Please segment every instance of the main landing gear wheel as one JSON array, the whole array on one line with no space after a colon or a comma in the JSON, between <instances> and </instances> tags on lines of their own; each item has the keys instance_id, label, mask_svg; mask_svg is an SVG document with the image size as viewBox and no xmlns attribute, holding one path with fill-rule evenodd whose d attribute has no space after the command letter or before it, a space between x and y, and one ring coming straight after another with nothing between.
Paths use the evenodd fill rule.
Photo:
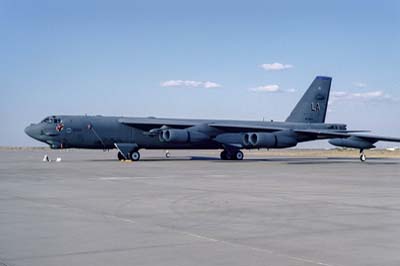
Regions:
<instances>
[{"instance_id":1,"label":"main landing gear wheel","mask_svg":"<svg viewBox=\"0 0 400 266\"><path fill-rule=\"evenodd\" d=\"M237 151L229 152L225 150L221 152L220 156L221 160L243 160L244 157L243 152L239 151Z\"/></svg>"},{"instance_id":2,"label":"main landing gear wheel","mask_svg":"<svg viewBox=\"0 0 400 266\"><path fill-rule=\"evenodd\" d=\"M118 156L118 160L121 161L125 160L125 158L120 151L119 153L118 151L118 155L116 156Z\"/></svg>"},{"instance_id":3,"label":"main landing gear wheel","mask_svg":"<svg viewBox=\"0 0 400 266\"><path fill-rule=\"evenodd\" d=\"M140 158L140 153L138 151L134 151L130 153L130 159L133 161L138 161Z\"/></svg>"},{"instance_id":4,"label":"main landing gear wheel","mask_svg":"<svg viewBox=\"0 0 400 266\"><path fill-rule=\"evenodd\" d=\"M238 151L234 154L235 156L234 155L235 160L243 160L244 155L243 152L239 151Z\"/></svg>"},{"instance_id":5,"label":"main landing gear wheel","mask_svg":"<svg viewBox=\"0 0 400 266\"><path fill-rule=\"evenodd\" d=\"M366 156L363 150L360 150L360 160L361 162L365 162L366 160Z\"/></svg>"},{"instance_id":6,"label":"main landing gear wheel","mask_svg":"<svg viewBox=\"0 0 400 266\"><path fill-rule=\"evenodd\" d=\"M220 154L220 159L223 160L227 160L226 154L227 152L226 151L222 151Z\"/></svg>"}]
</instances>

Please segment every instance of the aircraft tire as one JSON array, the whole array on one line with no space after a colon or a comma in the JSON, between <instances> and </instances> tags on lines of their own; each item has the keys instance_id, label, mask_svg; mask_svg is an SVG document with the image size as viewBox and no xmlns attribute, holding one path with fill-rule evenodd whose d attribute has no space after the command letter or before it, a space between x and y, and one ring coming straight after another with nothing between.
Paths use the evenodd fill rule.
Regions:
<instances>
[{"instance_id":1,"label":"aircraft tire","mask_svg":"<svg viewBox=\"0 0 400 266\"><path fill-rule=\"evenodd\" d=\"M225 150L221 152L220 155L220 159L223 160L227 160L227 155L226 157L227 153Z\"/></svg>"},{"instance_id":2,"label":"aircraft tire","mask_svg":"<svg viewBox=\"0 0 400 266\"><path fill-rule=\"evenodd\" d=\"M231 152L226 152L225 158L227 159L225 160L234 160L235 157L234 156Z\"/></svg>"},{"instance_id":3,"label":"aircraft tire","mask_svg":"<svg viewBox=\"0 0 400 266\"><path fill-rule=\"evenodd\" d=\"M130 156L129 156L132 161L136 161L140 160L140 153L138 151L134 151L130 153Z\"/></svg>"},{"instance_id":4,"label":"aircraft tire","mask_svg":"<svg viewBox=\"0 0 400 266\"><path fill-rule=\"evenodd\" d=\"M125 158L120 151L119 153L118 151L118 155L117 156L119 161L121 161L125 160Z\"/></svg>"},{"instance_id":5,"label":"aircraft tire","mask_svg":"<svg viewBox=\"0 0 400 266\"><path fill-rule=\"evenodd\" d=\"M366 157L365 154L361 154L360 156L360 160L361 162L365 162L366 161Z\"/></svg>"},{"instance_id":6,"label":"aircraft tire","mask_svg":"<svg viewBox=\"0 0 400 266\"><path fill-rule=\"evenodd\" d=\"M234 158L236 160L243 160L244 156L243 152L241 151L237 151L236 153L235 151Z\"/></svg>"}]
</instances>

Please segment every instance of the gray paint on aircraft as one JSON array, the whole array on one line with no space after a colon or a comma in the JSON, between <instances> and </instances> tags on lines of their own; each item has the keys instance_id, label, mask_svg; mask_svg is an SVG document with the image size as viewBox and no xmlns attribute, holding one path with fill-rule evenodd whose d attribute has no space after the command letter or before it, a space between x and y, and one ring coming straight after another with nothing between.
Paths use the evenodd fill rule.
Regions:
<instances>
[{"instance_id":1,"label":"gray paint on aircraft","mask_svg":"<svg viewBox=\"0 0 400 266\"><path fill-rule=\"evenodd\" d=\"M314 80L285 122L264 121L194 119L157 118L153 117L142 118L136 117L81 116L61 115L49 116L39 123L28 126L25 131L28 135L37 140L48 144L52 148L118 149L120 158L140 158L137 152L141 149L225 149L221 154L221 159L243 159L243 154L239 149L278 148L296 147L297 143L321 139L331 139L331 145L357 148L361 151L374 147L373 144L380 140L400 142L400 139L359 134L355 131L348 131L346 124L327 124L325 121L332 78L318 76Z\"/></svg>"}]
</instances>

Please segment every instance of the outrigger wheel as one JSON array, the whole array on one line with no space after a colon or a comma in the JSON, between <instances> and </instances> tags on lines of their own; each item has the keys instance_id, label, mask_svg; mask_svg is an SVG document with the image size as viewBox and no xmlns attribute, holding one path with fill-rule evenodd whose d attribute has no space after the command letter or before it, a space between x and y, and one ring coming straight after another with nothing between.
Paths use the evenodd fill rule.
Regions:
<instances>
[{"instance_id":1,"label":"outrigger wheel","mask_svg":"<svg viewBox=\"0 0 400 266\"><path fill-rule=\"evenodd\" d=\"M366 156L363 149L361 149L360 152L360 160L361 162L365 162L366 160Z\"/></svg>"}]
</instances>

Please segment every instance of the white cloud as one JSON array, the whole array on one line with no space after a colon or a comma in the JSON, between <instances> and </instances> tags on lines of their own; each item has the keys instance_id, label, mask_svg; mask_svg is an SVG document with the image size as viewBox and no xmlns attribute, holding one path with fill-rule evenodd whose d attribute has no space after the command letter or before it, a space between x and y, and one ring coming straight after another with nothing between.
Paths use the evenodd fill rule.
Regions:
<instances>
[{"instance_id":1,"label":"white cloud","mask_svg":"<svg viewBox=\"0 0 400 266\"><path fill-rule=\"evenodd\" d=\"M221 87L221 85L214 82L213 82L208 81L204 82L204 87L207 88L214 88Z\"/></svg>"},{"instance_id":2,"label":"white cloud","mask_svg":"<svg viewBox=\"0 0 400 266\"><path fill-rule=\"evenodd\" d=\"M364 88L368 85L362 82L353 82L353 86L357 87L358 88Z\"/></svg>"},{"instance_id":3,"label":"white cloud","mask_svg":"<svg viewBox=\"0 0 400 266\"><path fill-rule=\"evenodd\" d=\"M253 88L249 88L248 90L254 92L259 92L276 93L291 93L296 92L296 89L293 88L289 89L282 89L278 86L280 85L273 84L269 85L261 86Z\"/></svg>"},{"instance_id":4,"label":"white cloud","mask_svg":"<svg viewBox=\"0 0 400 266\"><path fill-rule=\"evenodd\" d=\"M284 64L276 62L275 63L267 64L263 64L259 66L265 70L270 71L277 71L289 69L294 67L293 65L289 64Z\"/></svg>"},{"instance_id":5,"label":"white cloud","mask_svg":"<svg viewBox=\"0 0 400 266\"><path fill-rule=\"evenodd\" d=\"M291 93L296 92L296 89L292 89L284 90L280 88L279 89L279 85L273 84L270 85L260 86L259 87L251 88L250 87L249 91L256 92L271 92L275 93L276 92L286 92Z\"/></svg>"},{"instance_id":6,"label":"white cloud","mask_svg":"<svg viewBox=\"0 0 400 266\"><path fill-rule=\"evenodd\" d=\"M380 90L376 90L378 91L361 92L363 93L355 92L350 92L342 91L332 92L331 95L331 103L338 101L350 101L348 100L355 101L396 101L396 99Z\"/></svg>"},{"instance_id":7,"label":"white cloud","mask_svg":"<svg viewBox=\"0 0 400 266\"><path fill-rule=\"evenodd\" d=\"M260 87L251 88L248 90L255 92L279 92L280 90L279 85L273 84L272 85L258 86Z\"/></svg>"},{"instance_id":8,"label":"white cloud","mask_svg":"<svg viewBox=\"0 0 400 266\"><path fill-rule=\"evenodd\" d=\"M209 81L202 81L184 80L167 80L169 81L164 81L160 83L160 86L163 87L179 87L198 88L216 88L221 87L221 85L217 83Z\"/></svg>"}]
</instances>

